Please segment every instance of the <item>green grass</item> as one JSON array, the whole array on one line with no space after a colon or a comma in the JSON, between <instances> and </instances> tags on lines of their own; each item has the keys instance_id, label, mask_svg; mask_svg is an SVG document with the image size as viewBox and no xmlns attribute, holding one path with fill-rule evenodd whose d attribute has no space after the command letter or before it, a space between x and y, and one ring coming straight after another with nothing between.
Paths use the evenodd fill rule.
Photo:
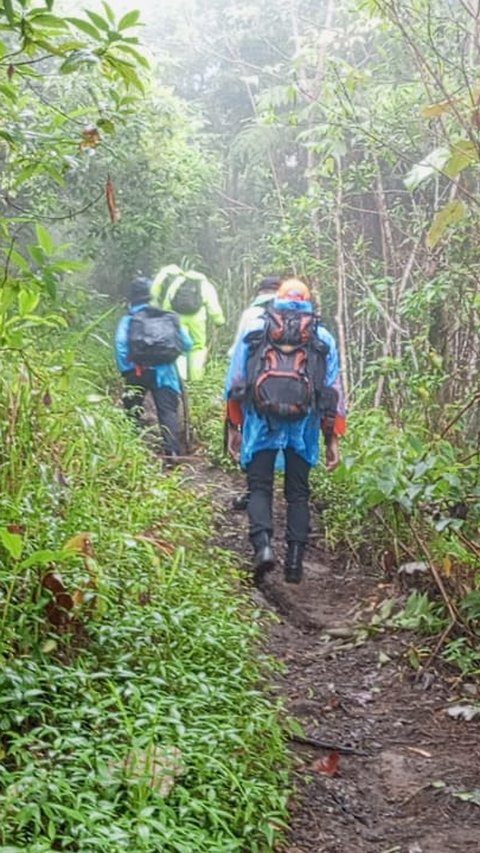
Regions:
<instances>
[{"instance_id":1,"label":"green grass","mask_svg":"<svg viewBox=\"0 0 480 853\"><path fill-rule=\"evenodd\" d=\"M82 347L87 363L59 370L60 351L45 352L34 365L35 381L21 379L20 365L3 375L0 385L0 409L3 453L0 458L0 561L0 853L65 850L114 852L179 851L187 852L272 851L286 814L287 784L286 750L277 708L267 689L269 664L259 653L260 615L241 591L233 558L210 542L212 520L209 503L181 483L181 472L166 476L98 385L107 354L97 343ZM66 591L85 590L62 629L51 622L52 595L41 581L51 572L58 573ZM95 551L89 556L63 549L70 538L87 531ZM172 776L169 794L161 789L163 775ZM172 769L166 757L176 750Z\"/></svg>"}]
</instances>

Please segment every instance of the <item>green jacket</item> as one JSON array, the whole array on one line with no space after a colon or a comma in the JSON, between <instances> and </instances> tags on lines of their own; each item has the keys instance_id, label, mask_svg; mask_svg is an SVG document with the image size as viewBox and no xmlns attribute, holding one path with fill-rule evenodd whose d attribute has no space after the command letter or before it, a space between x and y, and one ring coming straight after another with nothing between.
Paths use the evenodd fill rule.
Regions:
<instances>
[{"instance_id":1,"label":"green jacket","mask_svg":"<svg viewBox=\"0 0 480 853\"><path fill-rule=\"evenodd\" d=\"M187 277L199 279L201 283L202 306L198 312L192 315L181 315L181 323L189 332L193 341L193 349L204 349L207 345L207 319L211 320L216 327L225 324L225 319L215 287L203 274L193 271L180 272L168 285L161 307L167 310L172 310L171 302L178 288ZM164 280L161 269L152 286L152 303L159 305L158 301L161 296L162 287Z\"/></svg>"}]
</instances>

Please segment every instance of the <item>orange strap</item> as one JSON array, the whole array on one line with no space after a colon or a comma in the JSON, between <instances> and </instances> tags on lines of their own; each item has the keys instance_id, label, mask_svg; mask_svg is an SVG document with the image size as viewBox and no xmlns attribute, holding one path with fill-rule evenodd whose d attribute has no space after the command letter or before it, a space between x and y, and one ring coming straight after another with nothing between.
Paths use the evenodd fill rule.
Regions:
<instances>
[{"instance_id":1,"label":"orange strap","mask_svg":"<svg viewBox=\"0 0 480 853\"><path fill-rule=\"evenodd\" d=\"M346 419L344 415L336 414L333 429L333 434L336 436L340 436L345 434L346 430ZM322 429L325 433L327 425L322 422Z\"/></svg>"},{"instance_id":2,"label":"orange strap","mask_svg":"<svg viewBox=\"0 0 480 853\"><path fill-rule=\"evenodd\" d=\"M227 421L234 426L240 427L243 423L243 413L240 402L237 400L228 399L226 406L226 411Z\"/></svg>"}]
</instances>

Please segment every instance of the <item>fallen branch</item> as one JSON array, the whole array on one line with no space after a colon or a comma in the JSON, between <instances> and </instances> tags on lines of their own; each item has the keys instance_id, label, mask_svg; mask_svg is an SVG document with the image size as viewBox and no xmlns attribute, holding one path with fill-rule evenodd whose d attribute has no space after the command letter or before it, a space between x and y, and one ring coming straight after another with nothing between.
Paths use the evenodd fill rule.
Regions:
<instances>
[{"instance_id":1,"label":"fallen branch","mask_svg":"<svg viewBox=\"0 0 480 853\"><path fill-rule=\"evenodd\" d=\"M310 746L316 749L324 749L343 754L349 754L367 757L371 753L345 745L341 745L317 739L307 736L302 736L293 734L288 736L291 741L307 746Z\"/></svg>"},{"instance_id":2,"label":"fallen branch","mask_svg":"<svg viewBox=\"0 0 480 853\"><path fill-rule=\"evenodd\" d=\"M426 662L419 669L416 675L416 682L428 670L437 656L447 638L450 634L456 623L453 619L442 633L438 641Z\"/></svg>"}]
</instances>

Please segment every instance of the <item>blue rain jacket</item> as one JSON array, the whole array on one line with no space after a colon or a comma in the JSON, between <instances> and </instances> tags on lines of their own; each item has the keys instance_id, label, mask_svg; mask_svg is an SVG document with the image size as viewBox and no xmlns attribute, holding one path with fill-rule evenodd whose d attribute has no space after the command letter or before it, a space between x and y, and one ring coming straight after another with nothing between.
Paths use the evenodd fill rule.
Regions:
<instances>
[{"instance_id":1,"label":"blue rain jacket","mask_svg":"<svg viewBox=\"0 0 480 853\"><path fill-rule=\"evenodd\" d=\"M258 451L270 449L283 450L290 447L311 465L317 464L319 456L319 438L322 413L313 411L301 419L293 421L272 417L267 418L259 414L251 403L244 403L243 408L244 420L242 430L242 443L240 461L242 468L246 467ZM249 346L246 337L252 332L262 330L264 324L263 315L251 320L243 331L241 338L236 342L227 375L225 391L227 399L231 396L232 390L237 386L245 385ZM336 386L339 375L339 362L337 349L334 337L320 324L317 328L318 338L329 346L326 362L326 386ZM293 310L312 313L312 302L304 302L274 299L273 308Z\"/></svg>"},{"instance_id":2,"label":"blue rain jacket","mask_svg":"<svg viewBox=\"0 0 480 853\"><path fill-rule=\"evenodd\" d=\"M124 373L133 370L135 367L134 363L129 360L129 329L132 316L139 311L148 307L147 303L130 306L129 313L122 316L118 324L115 335L115 353L117 366L120 372ZM168 387L178 393L181 393L181 388L180 379L176 363L170 364L163 364L147 369L155 374L156 387ZM185 351L191 350L193 343L191 337L184 327L180 326L182 342Z\"/></svg>"}]
</instances>

